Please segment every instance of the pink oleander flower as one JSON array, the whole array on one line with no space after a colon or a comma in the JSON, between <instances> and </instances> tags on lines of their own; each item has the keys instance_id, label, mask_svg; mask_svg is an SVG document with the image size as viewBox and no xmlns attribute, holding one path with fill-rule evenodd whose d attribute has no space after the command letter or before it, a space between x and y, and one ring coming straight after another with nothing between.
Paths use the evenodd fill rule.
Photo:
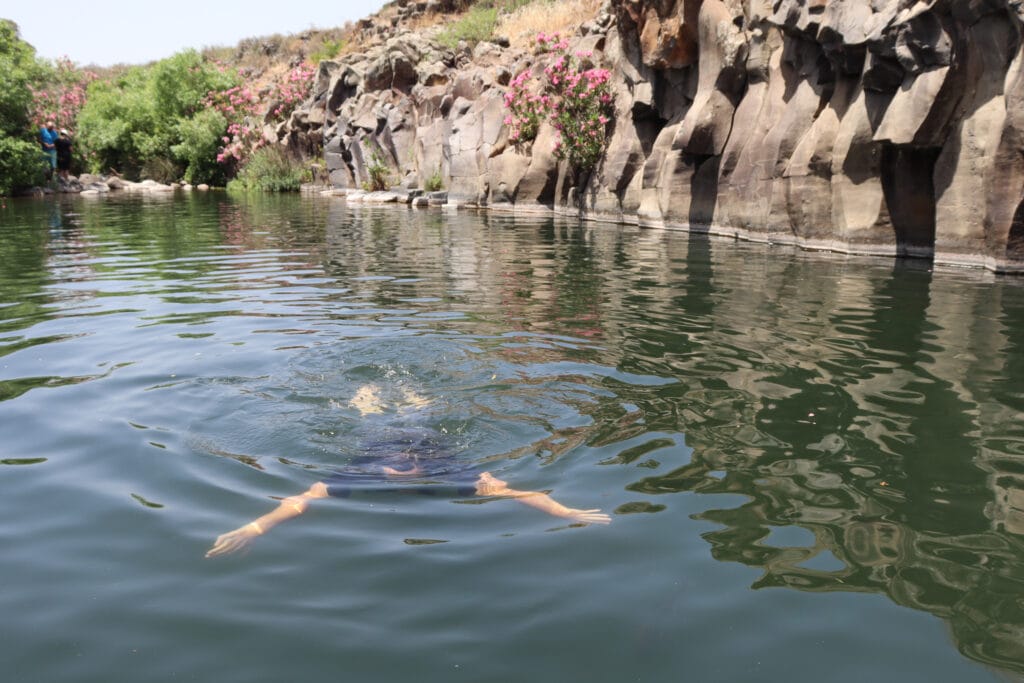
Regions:
<instances>
[{"instance_id":1,"label":"pink oleander flower","mask_svg":"<svg viewBox=\"0 0 1024 683\"><path fill-rule=\"evenodd\" d=\"M592 52L578 50L573 57L567 53L568 41L555 34L541 32L536 35L537 54L555 52L541 68L544 78L531 80L531 70L523 70L511 80L502 101L509 111L503 121L508 130L510 142L517 145L528 143L535 139L541 123L548 122L557 132L553 150L557 158L565 160L577 168L591 168L603 154L607 126L611 122L612 98L608 88L611 72L601 68L584 68L583 61L592 57Z\"/></svg>"}]
</instances>

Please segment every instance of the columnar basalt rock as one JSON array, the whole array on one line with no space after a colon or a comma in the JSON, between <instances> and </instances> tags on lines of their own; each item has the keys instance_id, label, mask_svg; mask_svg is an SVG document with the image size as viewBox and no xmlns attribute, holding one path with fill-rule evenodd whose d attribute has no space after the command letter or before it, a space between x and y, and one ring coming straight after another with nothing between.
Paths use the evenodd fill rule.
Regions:
<instances>
[{"instance_id":1,"label":"columnar basalt rock","mask_svg":"<svg viewBox=\"0 0 1024 683\"><path fill-rule=\"evenodd\" d=\"M848 252L920 257L1010 271L1024 270L1024 24L1018 2L997 0L608 0L596 19L584 23L569 49L593 51L592 62L611 69L615 111L603 159L590 173L573 172L552 153L558 133L546 122L531 145L510 146L502 99L512 76L528 69L540 75L545 57L491 43L448 49L437 44L429 30L413 32L398 24L366 29L378 42L357 54L321 64L315 92L286 125L265 134L302 153L323 146L329 177L337 187L359 188L368 183L371 164L386 163L392 184L415 187L440 174L452 203L521 209L551 208L592 218L640 222ZM436 2L403 4L402 19L454 8Z\"/></svg>"}]
</instances>

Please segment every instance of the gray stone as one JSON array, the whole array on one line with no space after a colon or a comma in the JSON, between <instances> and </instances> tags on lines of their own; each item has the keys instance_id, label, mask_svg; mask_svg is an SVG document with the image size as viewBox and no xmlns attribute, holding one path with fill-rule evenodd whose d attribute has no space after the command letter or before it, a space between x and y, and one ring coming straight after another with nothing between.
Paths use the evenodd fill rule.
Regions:
<instances>
[{"instance_id":1,"label":"gray stone","mask_svg":"<svg viewBox=\"0 0 1024 683\"><path fill-rule=\"evenodd\" d=\"M679 131L674 146L689 154L702 155L721 155L730 134L735 105L746 83L744 62L747 54L746 43L724 4L719 0L704 0L699 13L699 36L702 46L711 46L702 50L699 65L699 80L697 93Z\"/></svg>"},{"instance_id":2,"label":"gray stone","mask_svg":"<svg viewBox=\"0 0 1024 683\"><path fill-rule=\"evenodd\" d=\"M534 142L510 148L502 98L512 76L530 68L539 77L549 57L527 54L490 40L450 51L430 42L429 35L402 28L413 12L455 10L455 2L406 1L396 13L397 24L370 22L363 52L320 64L314 93L283 125L263 129L266 139L307 155L324 135L324 166L333 187L355 188L365 179L369 155L378 154L401 187L394 201L582 212L590 217L711 230L737 236L858 252L926 256L1002 269L1024 269L1024 7L1000 0L621 0L587 21L568 51L592 52L583 62L611 69L615 112L604 154L595 169L579 174L554 158L555 131L545 122ZM408 191L439 172L445 180L446 199L417 198ZM349 201L365 201L369 194L352 193Z\"/></svg>"}]
</instances>

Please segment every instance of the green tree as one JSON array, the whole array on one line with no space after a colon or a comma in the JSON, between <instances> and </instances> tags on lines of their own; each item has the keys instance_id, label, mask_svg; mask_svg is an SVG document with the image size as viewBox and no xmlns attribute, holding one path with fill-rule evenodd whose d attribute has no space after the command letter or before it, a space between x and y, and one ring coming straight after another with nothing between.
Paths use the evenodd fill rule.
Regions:
<instances>
[{"instance_id":1,"label":"green tree","mask_svg":"<svg viewBox=\"0 0 1024 683\"><path fill-rule=\"evenodd\" d=\"M238 77L206 60L194 50L189 50L145 67L134 67L114 81L96 81L89 87L88 98L78 121L80 141L89 152L93 170L116 169L129 175L137 175L142 168L155 162L181 163L185 168L185 178L192 182L219 182L224 179L215 162L219 142L226 130L227 122L223 116L206 108L210 93L226 90L236 85Z\"/></svg>"},{"instance_id":2,"label":"green tree","mask_svg":"<svg viewBox=\"0 0 1024 683\"><path fill-rule=\"evenodd\" d=\"M0 19L0 194L8 194L17 187L30 185L42 180L42 159L30 122L30 111L32 100L31 84L45 78L46 64L38 59L32 46L21 40L17 25L6 19Z\"/></svg>"},{"instance_id":3,"label":"green tree","mask_svg":"<svg viewBox=\"0 0 1024 683\"><path fill-rule=\"evenodd\" d=\"M170 148L175 158L185 165L184 179L191 183L209 182L222 183L224 179L222 169L216 160L222 136L227 127L227 121L221 113L213 109L206 109L197 113L191 118L180 120L177 125L176 136L181 141Z\"/></svg>"},{"instance_id":4,"label":"green tree","mask_svg":"<svg viewBox=\"0 0 1024 683\"><path fill-rule=\"evenodd\" d=\"M155 125L152 108L147 96L145 70L141 67L134 67L113 80L99 80L89 85L87 101L79 115L78 126L79 143L89 152L89 163L93 172L104 171L113 168L129 174L137 173L146 159L144 148L148 154L156 146L150 142Z\"/></svg>"}]
</instances>

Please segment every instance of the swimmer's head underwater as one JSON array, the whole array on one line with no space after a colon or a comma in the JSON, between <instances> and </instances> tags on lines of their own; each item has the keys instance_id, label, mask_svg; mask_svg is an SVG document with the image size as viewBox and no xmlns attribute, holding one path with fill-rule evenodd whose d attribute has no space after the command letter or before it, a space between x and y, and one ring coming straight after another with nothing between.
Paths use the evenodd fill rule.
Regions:
<instances>
[{"instance_id":1,"label":"swimmer's head underwater","mask_svg":"<svg viewBox=\"0 0 1024 683\"><path fill-rule=\"evenodd\" d=\"M389 408L398 411L423 408L430 404L429 400L421 396L414 391L406 387L400 388L401 402L389 403L382 398L382 392L379 386L374 384L367 384L360 387L348 404L359 412L361 416L377 414L384 414Z\"/></svg>"}]
</instances>

